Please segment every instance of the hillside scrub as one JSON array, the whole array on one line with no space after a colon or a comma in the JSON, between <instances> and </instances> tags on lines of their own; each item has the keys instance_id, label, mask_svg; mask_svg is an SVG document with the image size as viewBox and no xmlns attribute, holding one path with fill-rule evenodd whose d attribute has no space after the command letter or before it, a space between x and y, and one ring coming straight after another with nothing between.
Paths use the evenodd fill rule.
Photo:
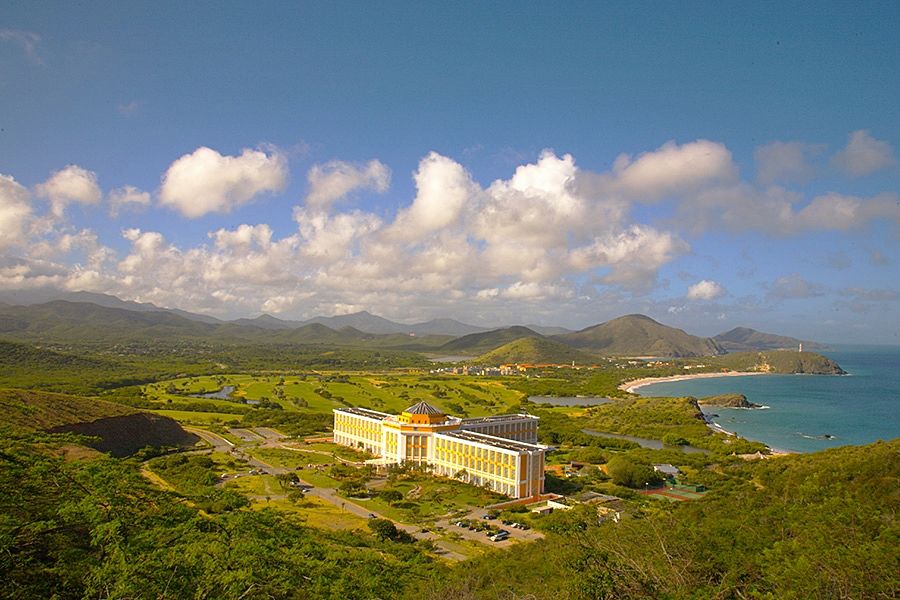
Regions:
<instances>
[{"instance_id":1,"label":"hillside scrub","mask_svg":"<svg viewBox=\"0 0 900 600\"><path fill-rule=\"evenodd\" d=\"M64 600L92 597L115 598L221 598L226 600L275 598L330 599L396 597L398 590L420 586L446 569L412 545L380 540L363 532L332 532L300 526L295 519L273 510L233 510L220 514L204 514L175 495L155 489L138 474L137 463L103 457L90 461L65 461L57 451L62 445L76 443L78 439L67 435L22 434L5 428L0 433L0 594L9 599L57 598Z\"/></svg>"},{"instance_id":2,"label":"hillside scrub","mask_svg":"<svg viewBox=\"0 0 900 600\"><path fill-rule=\"evenodd\" d=\"M895 520L900 503L897 481L900 474L900 440L732 465L726 472L732 484L707 495L703 501L684 502L614 522L598 524L595 511L566 511L545 540L471 561L428 589L426 598L468 600L523 597L574 600L616 599L777 598L793 599L822 598L892 598L896 592L898 528Z\"/></svg>"}]
</instances>

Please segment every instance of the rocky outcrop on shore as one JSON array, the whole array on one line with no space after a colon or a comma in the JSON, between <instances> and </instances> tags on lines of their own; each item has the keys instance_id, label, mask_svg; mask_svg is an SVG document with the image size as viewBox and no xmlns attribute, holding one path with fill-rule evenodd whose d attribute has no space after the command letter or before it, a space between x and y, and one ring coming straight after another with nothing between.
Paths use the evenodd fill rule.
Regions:
<instances>
[{"instance_id":1,"label":"rocky outcrop on shore","mask_svg":"<svg viewBox=\"0 0 900 600\"><path fill-rule=\"evenodd\" d=\"M761 408L761 405L750 402L745 395L737 393L729 393L702 398L697 401L699 406L708 406L734 408L744 408L748 409L757 408Z\"/></svg>"}]
</instances>

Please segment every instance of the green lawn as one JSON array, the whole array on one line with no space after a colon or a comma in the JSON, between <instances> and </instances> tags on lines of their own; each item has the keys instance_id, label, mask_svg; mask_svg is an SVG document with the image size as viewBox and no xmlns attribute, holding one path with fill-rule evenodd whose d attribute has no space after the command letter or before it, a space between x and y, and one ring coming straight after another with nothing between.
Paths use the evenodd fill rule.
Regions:
<instances>
[{"instance_id":1,"label":"green lawn","mask_svg":"<svg viewBox=\"0 0 900 600\"><path fill-rule=\"evenodd\" d=\"M374 457L371 454L336 444L324 442L316 442L312 443L303 443L296 446L301 449L313 450L330 454L334 453L339 457L352 461L361 462Z\"/></svg>"},{"instance_id":2,"label":"green lawn","mask_svg":"<svg viewBox=\"0 0 900 600\"><path fill-rule=\"evenodd\" d=\"M246 448L245 451L255 457L273 466L282 468L293 469L304 466L308 464L327 464L334 463L335 459L328 455L312 452L274 448Z\"/></svg>"},{"instance_id":3,"label":"green lawn","mask_svg":"<svg viewBox=\"0 0 900 600\"><path fill-rule=\"evenodd\" d=\"M273 499L268 502L264 500L255 502L251 505L255 509L272 508L295 515L305 524L312 527L335 530L367 530L367 520L341 509L322 499L312 496L305 496L296 503L285 499Z\"/></svg>"},{"instance_id":4,"label":"green lawn","mask_svg":"<svg viewBox=\"0 0 900 600\"><path fill-rule=\"evenodd\" d=\"M160 409L162 410L152 410L151 412L172 418L183 423L196 423L201 424L218 423L222 423L234 420L240 420L243 416L229 413L207 412L196 412Z\"/></svg>"},{"instance_id":5,"label":"green lawn","mask_svg":"<svg viewBox=\"0 0 900 600\"><path fill-rule=\"evenodd\" d=\"M362 501L360 503L392 519L409 523L422 523L434 520L448 514L501 501L505 497L475 486L444 478L426 476L387 485L383 489L395 490L404 494L404 500L391 505L377 497Z\"/></svg>"},{"instance_id":6,"label":"green lawn","mask_svg":"<svg viewBox=\"0 0 900 600\"><path fill-rule=\"evenodd\" d=\"M280 485L274 475L249 475L229 480L225 485L225 489L232 489L248 496L281 496L287 493Z\"/></svg>"},{"instance_id":7,"label":"green lawn","mask_svg":"<svg viewBox=\"0 0 900 600\"><path fill-rule=\"evenodd\" d=\"M182 402L196 400L187 394L218 390L224 385L235 386L234 397L258 401L263 398L278 402L285 410L328 414L335 408L351 405L395 414L420 401L425 401L455 416L481 416L503 412L507 406L517 403L523 397L523 393L509 388L505 379L469 378L420 374L326 374L302 377L288 376L283 379L279 376L226 375L183 378L147 385L143 389L146 399L163 404L167 401ZM232 401L217 399L202 400L224 409L235 405ZM178 390L174 395L166 390Z\"/></svg>"},{"instance_id":8,"label":"green lawn","mask_svg":"<svg viewBox=\"0 0 900 600\"><path fill-rule=\"evenodd\" d=\"M337 488L341 482L328 476L314 468L310 469L305 467L296 470L298 477L314 486L329 488Z\"/></svg>"}]
</instances>

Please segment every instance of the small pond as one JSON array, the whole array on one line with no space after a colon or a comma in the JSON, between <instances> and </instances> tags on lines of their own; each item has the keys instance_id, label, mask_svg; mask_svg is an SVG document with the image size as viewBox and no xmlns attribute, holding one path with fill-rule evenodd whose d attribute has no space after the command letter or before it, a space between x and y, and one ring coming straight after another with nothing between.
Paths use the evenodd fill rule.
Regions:
<instances>
[{"instance_id":1,"label":"small pond","mask_svg":"<svg viewBox=\"0 0 900 600\"><path fill-rule=\"evenodd\" d=\"M683 452L689 454L709 454L708 450L687 445L683 446L666 446L662 441L626 435L595 431L588 429L584 429L583 432L590 435L626 440L636 443L642 447L650 449L659 450L666 448L679 449Z\"/></svg>"}]
</instances>

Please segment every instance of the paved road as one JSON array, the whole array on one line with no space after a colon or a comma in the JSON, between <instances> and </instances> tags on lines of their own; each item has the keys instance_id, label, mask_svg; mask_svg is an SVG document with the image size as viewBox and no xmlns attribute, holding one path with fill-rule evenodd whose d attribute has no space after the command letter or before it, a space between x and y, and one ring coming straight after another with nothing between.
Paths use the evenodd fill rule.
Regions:
<instances>
[{"instance_id":1,"label":"paved road","mask_svg":"<svg viewBox=\"0 0 900 600\"><path fill-rule=\"evenodd\" d=\"M230 428L229 431L232 435L239 437L242 441L249 442L256 442L264 440L264 436L257 433L248 429L238 428Z\"/></svg>"},{"instance_id":2,"label":"paved road","mask_svg":"<svg viewBox=\"0 0 900 600\"><path fill-rule=\"evenodd\" d=\"M217 434L202 429L186 426L182 426L185 430L198 436L212 445L215 451L227 453L231 451L235 446L233 443L222 437Z\"/></svg>"},{"instance_id":3,"label":"paved road","mask_svg":"<svg viewBox=\"0 0 900 600\"><path fill-rule=\"evenodd\" d=\"M263 427L257 427L252 429L253 432L269 440L278 440L282 439L286 437L285 435L271 428Z\"/></svg>"},{"instance_id":4,"label":"paved road","mask_svg":"<svg viewBox=\"0 0 900 600\"><path fill-rule=\"evenodd\" d=\"M221 436L209 431L193 427L185 427L183 428L197 435L209 443L213 445L214 451L230 454L245 461L252 467L256 469L262 469L268 472L276 475L288 472L290 470L276 467L249 455L240 448Z\"/></svg>"}]
</instances>

